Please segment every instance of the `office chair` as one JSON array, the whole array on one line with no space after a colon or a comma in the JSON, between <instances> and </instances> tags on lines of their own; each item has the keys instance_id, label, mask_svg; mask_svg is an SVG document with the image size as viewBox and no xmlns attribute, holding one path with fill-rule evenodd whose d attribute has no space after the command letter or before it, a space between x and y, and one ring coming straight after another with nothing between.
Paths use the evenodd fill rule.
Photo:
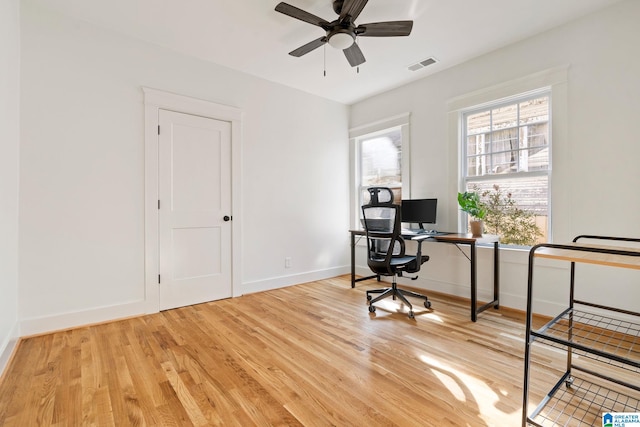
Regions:
<instances>
[{"instance_id":1,"label":"office chair","mask_svg":"<svg viewBox=\"0 0 640 427\"><path fill-rule=\"evenodd\" d=\"M370 196L370 202L362 206L363 222L367 239L367 264L373 272L379 275L392 277L392 287L365 291L369 305L369 312L374 313L376 308L373 304L387 297L392 296L394 300L398 298L409 307L408 318L414 318L413 305L407 300L406 296L424 299L424 306L430 309L431 303L425 295L403 289L397 287L396 278L404 273L417 273L423 263L429 260L428 256L422 255L421 248L422 240L429 236L416 236L413 240L417 241L417 250L415 255L405 255L405 242L401 236L401 229L400 206L393 204L393 194L390 188L382 187L369 187L368 191ZM380 294L373 299L371 294ZM412 280L418 279L416 275Z\"/></svg>"}]
</instances>

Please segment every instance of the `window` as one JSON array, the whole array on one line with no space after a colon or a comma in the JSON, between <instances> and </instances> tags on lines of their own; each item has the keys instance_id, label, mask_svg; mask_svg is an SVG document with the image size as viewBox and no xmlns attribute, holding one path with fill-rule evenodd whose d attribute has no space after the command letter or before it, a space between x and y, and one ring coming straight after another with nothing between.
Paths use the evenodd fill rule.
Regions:
<instances>
[{"instance_id":1,"label":"window","mask_svg":"<svg viewBox=\"0 0 640 427\"><path fill-rule=\"evenodd\" d=\"M365 204L368 193L366 189L372 186L379 186L388 187L393 190L395 202L401 200L402 196L402 132L399 126L373 134L369 134L357 139L360 164L359 188L360 200L360 205Z\"/></svg>"},{"instance_id":2,"label":"window","mask_svg":"<svg viewBox=\"0 0 640 427\"><path fill-rule=\"evenodd\" d=\"M486 232L499 234L504 244L531 245L541 241L547 241L549 225L551 125L550 115L551 95L549 89L498 101L480 107L467 109L462 112L463 150L462 168L463 190L468 191L479 191L482 200L490 206L485 223Z\"/></svg>"},{"instance_id":3,"label":"window","mask_svg":"<svg viewBox=\"0 0 640 427\"><path fill-rule=\"evenodd\" d=\"M369 195L366 189L372 186L382 186L392 188L394 195L394 202L399 203L403 196L407 197L410 193L409 178L409 134L408 129L409 113L379 122L350 130L352 150L353 167L352 182L354 190L352 200L354 225L359 223L362 215L360 207L368 202Z\"/></svg>"}]
</instances>

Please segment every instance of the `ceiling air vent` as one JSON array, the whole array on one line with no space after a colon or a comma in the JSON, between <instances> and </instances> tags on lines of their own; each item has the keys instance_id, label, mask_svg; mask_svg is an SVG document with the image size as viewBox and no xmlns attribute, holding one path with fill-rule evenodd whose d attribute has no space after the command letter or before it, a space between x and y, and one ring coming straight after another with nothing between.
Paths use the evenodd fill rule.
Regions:
<instances>
[{"instance_id":1,"label":"ceiling air vent","mask_svg":"<svg viewBox=\"0 0 640 427\"><path fill-rule=\"evenodd\" d=\"M416 71L420 69L424 68L437 62L433 57L431 57L411 65L407 68L411 71Z\"/></svg>"}]
</instances>

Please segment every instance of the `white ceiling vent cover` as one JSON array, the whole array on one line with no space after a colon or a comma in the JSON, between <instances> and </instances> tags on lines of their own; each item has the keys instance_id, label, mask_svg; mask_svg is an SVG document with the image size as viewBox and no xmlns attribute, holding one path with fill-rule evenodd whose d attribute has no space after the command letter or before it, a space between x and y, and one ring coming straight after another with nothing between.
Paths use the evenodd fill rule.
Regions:
<instances>
[{"instance_id":1,"label":"white ceiling vent cover","mask_svg":"<svg viewBox=\"0 0 640 427\"><path fill-rule=\"evenodd\" d=\"M436 63L437 61L435 58L431 57L424 60L422 60L417 63L411 65L407 68L411 71L416 71L423 68Z\"/></svg>"}]
</instances>

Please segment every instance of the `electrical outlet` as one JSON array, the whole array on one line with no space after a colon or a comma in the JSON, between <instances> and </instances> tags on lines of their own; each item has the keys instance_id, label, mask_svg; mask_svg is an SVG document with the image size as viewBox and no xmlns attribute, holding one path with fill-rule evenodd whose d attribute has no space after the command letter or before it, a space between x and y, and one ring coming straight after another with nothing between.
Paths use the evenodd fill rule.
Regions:
<instances>
[{"instance_id":1,"label":"electrical outlet","mask_svg":"<svg viewBox=\"0 0 640 427\"><path fill-rule=\"evenodd\" d=\"M285 268L291 268L291 257L285 257Z\"/></svg>"}]
</instances>

